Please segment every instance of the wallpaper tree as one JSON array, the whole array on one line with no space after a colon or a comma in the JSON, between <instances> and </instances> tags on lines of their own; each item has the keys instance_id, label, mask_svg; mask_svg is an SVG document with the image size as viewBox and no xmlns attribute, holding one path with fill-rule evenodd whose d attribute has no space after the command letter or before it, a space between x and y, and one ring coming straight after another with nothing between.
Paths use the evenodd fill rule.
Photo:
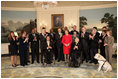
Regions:
<instances>
[{"instance_id":1,"label":"wallpaper tree","mask_svg":"<svg viewBox=\"0 0 118 79\"><path fill-rule=\"evenodd\" d=\"M117 37L117 17L112 14L109 13L105 13L103 18L101 19L101 23L106 23L108 28L110 28L112 30L114 38L115 38L116 41Z\"/></svg>"}]
</instances>

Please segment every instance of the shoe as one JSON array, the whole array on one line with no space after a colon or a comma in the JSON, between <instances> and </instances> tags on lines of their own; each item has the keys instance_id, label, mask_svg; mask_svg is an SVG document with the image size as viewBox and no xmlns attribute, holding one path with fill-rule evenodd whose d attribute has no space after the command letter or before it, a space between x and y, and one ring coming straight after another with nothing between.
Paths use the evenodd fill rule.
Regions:
<instances>
[{"instance_id":1,"label":"shoe","mask_svg":"<svg viewBox=\"0 0 118 79\"><path fill-rule=\"evenodd\" d=\"M16 67L19 65L15 64L15 68Z\"/></svg>"},{"instance_id":2,"label":"shoe","mask_svg":"<svg viewBox=\"0 0 118 79\"><path fill-rule=\"evenodd\" d=\"M60 62L60 60L57 61Z\"/></svg>"},{"instance_id":3,"label":"shoe","mask_svg":"<svg viewBox=\"0 0 118 79\"><path fill-rule=\"evenodd\" d=\"M88 60L86 60L86 63L88 63Z\"/></svg>"},{"instance_id":4,"label":"shoe","mask_svg":"<svg viewBox=\"0 0 118 79\"><path fill-rule=\"evenodd\" d=\"M99 64L96 62L94 62L94 64Z\"/></svg>"},{"instance_id":5,"label":"shoe","mask_svg":"<svg viewBox=\"0 0 118 79\"><path fill-rule=\"evenodd\" d=\"M89 63L93 63L91 60Z\"/></svg>"},{"instance_id":6,"label":"shoe","mask_svg":"<svg viewBox=\"0 0 118 79\"><path fill-rule=\"evenodd\" d=\"M17 67L14 65L12 65L12 67Z\"/></svg>"}]
</instances>

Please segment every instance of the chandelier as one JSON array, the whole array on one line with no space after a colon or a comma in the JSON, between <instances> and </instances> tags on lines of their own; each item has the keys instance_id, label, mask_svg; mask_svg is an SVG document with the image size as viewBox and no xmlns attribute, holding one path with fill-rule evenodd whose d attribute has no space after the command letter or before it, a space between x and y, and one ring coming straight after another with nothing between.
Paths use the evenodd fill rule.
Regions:
<instances>
[{"instance_id":1,"label":"chandelier","mask_svg":"<svg viewBox=\"0 0 118 79\"><path fill-rule=\"evenodd\" d=\"M34 1L34 6L42 6L42 8L47 9L52 6L56 6L57 5L57 1Z\"/></svg>"}]
</instances>

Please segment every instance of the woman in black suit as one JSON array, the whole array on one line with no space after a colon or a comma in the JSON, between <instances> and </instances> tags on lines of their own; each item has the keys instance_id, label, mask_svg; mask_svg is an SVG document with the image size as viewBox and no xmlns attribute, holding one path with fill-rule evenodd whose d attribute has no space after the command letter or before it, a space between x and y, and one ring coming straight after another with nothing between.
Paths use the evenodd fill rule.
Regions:
<instances>
[{"instance_id":1,"label":"woman in black suit","mask_svg":"<svg viewBox=\"0 0 118 79\"><path fill-rule=\"evenodd\" d=\"M100 38L99 42L100 44L100 54L105 58L106 58L105 53L105 51L104 40L107 35L106 34L106 30L103 30L101 35Z\"/></svg>"},{"instance_id":2,"label":"woman in black suit","mask_svg":"<svg viewBox=\"0 0 118 79\"><path fill-rule=\"evenodd\" d=\"M45 60L43 61L47 64L51 64L53 59L53 43L54 42L50 41L50 36L48 36L47 35L46 40L43 45L43 49L41 49L45 52L44 55Z\"/></svg>"},{"instance_id":3,"label":"woman in black suit","mask_svg":"<svg viewBox=\"0 0 118 79\"><path fill-rule=\"evenodd\" d=\"M15 36L13 31L12 30L9 34L8 39L10 43L10 48L9 49L11 57L11 63L13 67L16 67L17 65L17 58L18 48L17 44L18 40L18 37Z\"/></svg>"},{"instance_id":4,"label":"woman in black suit","mask_svg":"<svg viewBox=\"0 0 118 79\"><path fill-rule=\"evenodd\" d=\"M71 45L71 50L70 57L70 61L69 66L74 67L79 67L80 65L81 60L80 59L81 54L82 50L81 45L79 41L79 38L77 37L76 36L75 40Z\"/></svg>"},{"instance_id":5,"label":"woman in black suit","mask_svg":"<svg viewBox=\"0 0 118 79\"><path fill-rule=\"evenodd\" d=\"M20 65L23 66L27 65L27 53L28 47L27 49L28 42L28 38L26 32L27 31L22 30L24 31L21 31L21 37L19 39L19 49L20 61Z\"/></svg>"}]
</instances>

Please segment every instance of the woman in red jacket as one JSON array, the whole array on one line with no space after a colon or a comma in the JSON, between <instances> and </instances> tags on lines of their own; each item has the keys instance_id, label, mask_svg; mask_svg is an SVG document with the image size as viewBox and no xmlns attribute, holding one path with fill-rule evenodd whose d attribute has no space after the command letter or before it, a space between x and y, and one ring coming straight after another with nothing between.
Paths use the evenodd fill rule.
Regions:
<instances>
[{"instance_id":1,"label":"woman in red jacket","mask_svg":"<svg viewBox=\"0 0 118 79\"><path fill-rule=\"evenodd\" d=\"M65 63L68 62L69 62L69 56L71 48L72 39L71 35L70 35L68 30L65 30L65 34L62 39L63 47L63 51L65 59Z\"/></svg>"}]
</instances>

